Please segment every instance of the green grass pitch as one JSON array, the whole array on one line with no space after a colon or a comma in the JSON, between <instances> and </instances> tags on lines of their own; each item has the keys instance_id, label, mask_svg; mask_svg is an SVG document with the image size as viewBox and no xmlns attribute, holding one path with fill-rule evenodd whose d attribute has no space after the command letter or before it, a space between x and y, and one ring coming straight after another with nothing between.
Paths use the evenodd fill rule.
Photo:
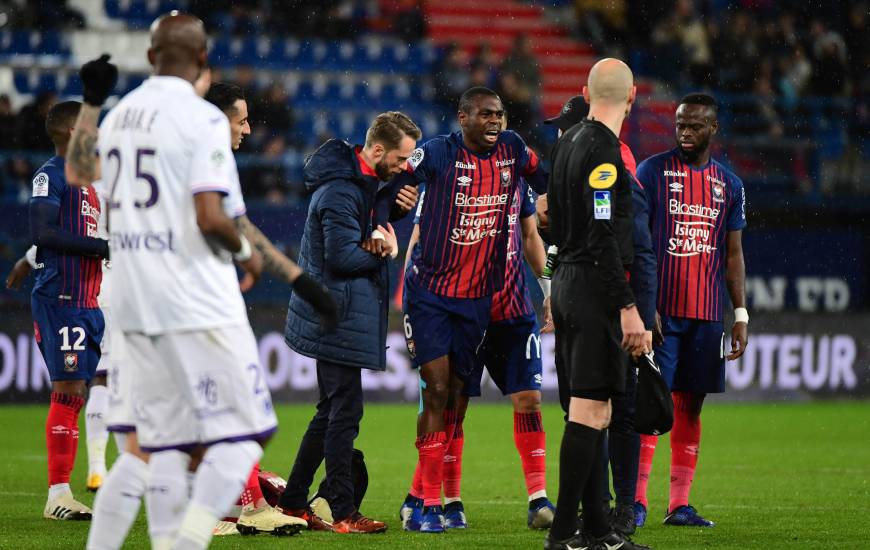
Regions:
<instances>
[{"instance_id":1,"label":"green grass pitch","mask_svg":"<svg viewBox=\"0 0 870 550\"><path fill-rule=\"evenodd\" d=\"M634 539L658 549L835 548L870 548L870 402L761 404L710 404L706 407L699 468L693 492L693 505L718 524L714 529L673 528L661 526L667 495L668 437L660 442L650 488L651 506L649 525L639 530ZM463 493L470 529L433 536L402 532L396 512L406 492L416 457L413 445L415 406L368 404L357 445L365 452L371 480L362 512L389 523L386 535L360 536L305 532L290 539L265 536L215 538L213 548L541 548L545 532L530 532L525 526L525 494L519 463L512 439L512 413L508 403L471 406L466 422ZM0 549L84 548L88 524L42 520L46 486L44 439L45 406L0 406ZM262 467L286 476L313 405L279 406L281 429L263 456ZM548 436L549 491L554 501L557 491L558 453L562 430L560 410L549 404L543 414ZM84 491L86 459L83 430L72 484L76 495L89 504L93 497ZM125 548L148 548L144 513L140 514Z\"/></svg>"}]
</instances>

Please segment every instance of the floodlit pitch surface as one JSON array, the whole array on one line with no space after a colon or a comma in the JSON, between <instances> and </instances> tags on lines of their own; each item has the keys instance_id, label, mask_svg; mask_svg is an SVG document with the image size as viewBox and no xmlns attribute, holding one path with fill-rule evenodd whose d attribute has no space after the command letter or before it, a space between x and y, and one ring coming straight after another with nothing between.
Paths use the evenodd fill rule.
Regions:
<instances>
[{"instance_id":1,"label":"floodlit pitch surface","mask_svg":"<svg viewBox=\"0 0 870 550\"><path fill-rule=\"evenodd\" d=\"M651 508L648 523L634 538L657 549L836 548L869 548L870 540L870 401L791 404L709 404L705 409L700 461L691 503L718 525L711 529L675 528L661 525L667 502L668 437L660 440L650 487ZM545 533L526 529L526 496L512 436L512 413L509 405L472 405L465 423L465 449L463 493L470 529L433 536L402 532L396 513L408 487L416 458L413 442L416 405L367 405L357 446L365 452L371 481L362 512L389 524L387 534L363 536L305 532L288 540L268 536L215 538L213 548L513 548L541 548ZM0 549L45 548L84 548L89 523L42 520L46 491L44 429L47 406L0 406ZM261 461L264 468L286 476L305 427L314 410L312 405L277 407L282 427ZM549 494L556 501L562 414L555 406L546 406L543 420L548 433ZM72 484L77 497L90 504L94 497L85 491L86 463L84 421ZM140 515L124 548L148 548L144 511ZM110 443L110 459L116 455Z\"/></svg>"}]
</instances>

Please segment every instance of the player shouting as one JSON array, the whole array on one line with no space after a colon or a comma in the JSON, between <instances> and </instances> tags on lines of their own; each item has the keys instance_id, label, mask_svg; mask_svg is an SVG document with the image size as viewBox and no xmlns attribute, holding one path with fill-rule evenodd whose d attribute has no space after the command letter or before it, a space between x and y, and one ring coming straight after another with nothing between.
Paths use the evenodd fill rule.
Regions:
<instances>
[{"instance_id":1,"label":"player shouting","mask_svg":"<svg viewBox=\"0 0 870 550\"><path fill-rule=\"evenodd\" d=\"M527 525L531 528L548 528L552 521L554 507L546 495L546 439L540 410L541 400L542 367L540 349L540 332L526 282L523 253L538 276L543 272L546 254L534 220L535 206L529 187L523 181L511 203L507 261L504 287L494 295L490 312L491 322L477 354L475 368L453 410L448 409L445 428L450 442L445 452L444 468L445 528L466 528L467 524L460 493L464 440L463 423L469 397L479 396L484 366L503 395L510 395L514 410L514 439L521 461L528 497ZM418 462L411 488L400 510L404 530L419 530L423 503L421 471ZM419 239L419 213L408 246L406 265ZM422 209L422 200L417 210Z\"/></svg>"},{"instance_id":2,"label":"player shouting","mask_svg":"<svg viewBox=\"0 0 870 550\"><path fill-rule=\"evenodd\" d=\"M745 305L745 269L741 240L742 230L746 225L744 188L741 180L721 163L711 157L711 142L718 131L717 102L707 94L691 94L681 100L676 113L676 148L642 161L636 174L647 193L653 244L658 258L658 310L661 315L663 343L654 349L663 375L671 387L674 403L674 421L671 437L670 501L664 523L670 525L712 527L714 523L702 517L689 503L689 494L697 464L701 430L700 414L705 395L725 391L725 346L723 326L724 282L735 310L735 322L731 330L731 350L726 359L733 360L744 354L747 341L748 314ZM644 525L648 509L647 488L657 436L642 436L635 510L637 526Z\"/></svg>"},{"instance_id":3,"label":"player shouting","mask_svg":"<svg viewBox=\"0 0 870 550\"><path fill-rule=\"evenodd\" d=\"M546 185L546 174L539 166L537 157L516 133L502 130L503 106L498 94L486 88L476 87L466 91L460 99L458 117L461 131L432 139L415 151L410 160L414 172L400 175L391 185L397 190L408 182L426 184L426 198L420 212L420 239L413 252L404 280L405 327L408 349L415 367L419 367L422 381L422 411L418 418L416 447L418 452L423 493L421 532L443 532L441 498L444 456L449 445L445 416L455 418L455 402L474 373L475 353L489 324L492 295L503 287L508 247L510 209L521 177L525 177L534 189L542 192ZM386 192L387 206L392 206L392 195Z\"/></svg>"}]
</instances>

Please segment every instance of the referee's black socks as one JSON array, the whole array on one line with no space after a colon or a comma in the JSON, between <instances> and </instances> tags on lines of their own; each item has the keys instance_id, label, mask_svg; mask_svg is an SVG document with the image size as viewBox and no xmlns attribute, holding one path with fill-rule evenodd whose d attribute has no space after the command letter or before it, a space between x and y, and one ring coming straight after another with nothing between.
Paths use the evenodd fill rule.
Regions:
<instances>
[{"instance_id":1,"label":"referee's black socks","mask_svg":"<svg viewBox=\"0 0 870 550\"><path fill-rule=\"evenodd\" d=\"M559 491L556 513L550 533L551 540L564 540L570 538L577 529L577 513L581 499L584 501L584 529L594 536L602 536L607 533L607 525L600 502L602 486L605 481L600 479L601 463L603 459L602 446L604 441L603 432L585 425L569 421L566 424L561 446L560 455Z\"/></svg>"}]
</instances>

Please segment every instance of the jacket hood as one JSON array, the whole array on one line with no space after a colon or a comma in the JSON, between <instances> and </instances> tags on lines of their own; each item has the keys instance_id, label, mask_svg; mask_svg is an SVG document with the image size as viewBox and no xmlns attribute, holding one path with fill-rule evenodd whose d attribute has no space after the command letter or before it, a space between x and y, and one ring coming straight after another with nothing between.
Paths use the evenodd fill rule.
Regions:
<instances>
[{"instance_id":1,"label":"jacket hood","mask_svg":"<svg viewBox=\"0 0 870 550\"><path fill-rule=\"evenodd\" d=\"M322 145L313 153L307 159L303 169L304 182L308 192L312 192L323 184L331 180L340 179L361 182L365 177L362 173L357 160L354 146L344 141L336 139L330 139Z\"/></svg>"}]
</instances>

